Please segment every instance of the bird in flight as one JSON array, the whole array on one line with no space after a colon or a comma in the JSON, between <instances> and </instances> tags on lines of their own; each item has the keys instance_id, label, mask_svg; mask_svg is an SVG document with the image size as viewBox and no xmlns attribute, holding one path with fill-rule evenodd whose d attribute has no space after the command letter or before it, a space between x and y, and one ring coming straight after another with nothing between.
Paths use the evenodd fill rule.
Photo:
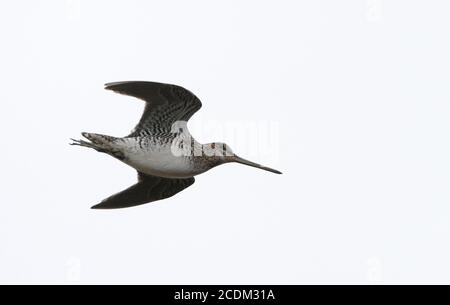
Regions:
<instances>
[{"instance_id":1,"label":"bird in flight","mask_svg":"<svg viewBox=\"0 0 450 305\"><path fill-rule=\"evenodd\" d=\"M77 145L93 149L99 152L105 153L123 162L137 170L138 176L138 182L130 187L105 199L91 208L95 209L114 209L131 207L171 197L194 183L194 177L218 165L234 162L254 167L278 174L281 172L241 158L233 153L229 146L224 143L216 143L200 144L191 136L187 128L187 122L195 112L199 110L202 105L200 101L194 94L180 86L155 82L133 81L106 83L105 89L144 100L146 102L143 114L138 124L128 136L121 138L93 133L82 132L82 136L88 140L72 140L71 145Z\"/></svg>"}]
</instances>

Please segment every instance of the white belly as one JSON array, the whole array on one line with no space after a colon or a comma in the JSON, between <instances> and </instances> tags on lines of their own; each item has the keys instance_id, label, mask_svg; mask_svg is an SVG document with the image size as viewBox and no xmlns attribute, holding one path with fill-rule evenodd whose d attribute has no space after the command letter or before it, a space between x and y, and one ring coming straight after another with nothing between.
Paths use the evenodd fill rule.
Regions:
<instances>
[{"instance_id":1,"label":"white belly","mask_svg":"<svg viewBox=\"0 0 450 305\"><path fill-rule=\"evenodd\" d=\"M124 162L139 171L146 174L169 178L185 178L194 176L196 173L189 158L184 156L177 156L173 154L169 147L162 147L162 148L150 151L136 150L135 149L129 150L125 153L126 158L125 158Z\"/></svg>"}]
</instances>

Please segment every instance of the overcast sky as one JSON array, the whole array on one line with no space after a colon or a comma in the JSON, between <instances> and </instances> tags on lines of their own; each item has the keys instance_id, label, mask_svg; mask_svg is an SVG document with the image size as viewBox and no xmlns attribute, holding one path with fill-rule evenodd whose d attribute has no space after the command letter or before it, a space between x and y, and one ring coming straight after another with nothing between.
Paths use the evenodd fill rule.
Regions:
<instances>
[{"instance_id":1,"label":"overcast sky","mask_svg":"<svg viewBox=\"0 0 450 305\"><path fill-rule=\"evenodd\" d=\"M201 284L278 283L450 283L450 34L449 3L445 1L376 0L314 1L115 1L9 1L0 3L0 123L1 143L0 283L192 283ZM178 84L194 92L203 101L203 107L188 123L199 142L227 142L238 155L283 171L283 176L235 164L221 166L197 177L195 185L167 200L123 210L105 211L90 210L90 206L136 182L135 171L107 155L68 145L70 136L78 138L82 131L124 136L136 125L144 105L141 101L103 90L103 83L123 80L146 80Z\"/></svg>"}]
</instances>

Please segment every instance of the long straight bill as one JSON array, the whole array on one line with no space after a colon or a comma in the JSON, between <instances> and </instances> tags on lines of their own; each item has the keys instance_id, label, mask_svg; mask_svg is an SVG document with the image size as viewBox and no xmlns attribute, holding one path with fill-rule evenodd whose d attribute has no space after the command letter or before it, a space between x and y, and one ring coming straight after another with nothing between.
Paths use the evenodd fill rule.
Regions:
<instances>
[{"instance_id":1,"label":"long straight bill","mask_svg":"<svg viewBox=\"0 0 450 305\"><path fill-rule=\"evenodd\" d=\"M280 171L267 167L261 165L236 156L233 159L233 161L238 163L253 167L268 171L274 173L278 174L282 174Z\"/></svg>"}]
</instances>

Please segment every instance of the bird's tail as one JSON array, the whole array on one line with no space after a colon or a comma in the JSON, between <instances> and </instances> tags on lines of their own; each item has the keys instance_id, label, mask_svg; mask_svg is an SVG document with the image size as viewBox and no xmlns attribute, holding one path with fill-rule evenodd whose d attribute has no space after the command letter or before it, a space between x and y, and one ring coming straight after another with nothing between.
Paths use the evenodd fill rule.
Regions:
<instances>
[{"instance_id":1,"label":"bird's tail","mask_svg":"<svg viewBox=\"0 0 450 305\"><path fill-rule=\"evenodd\" d=\"M106 153L112 155L117 158L121 159L123 158L123 154L118 148L115 144L119 138L117 138L110 136L92 133L82 132L82 136L86 138L88 141L71 139L73 142L69 145L76 145L89 148L95 149L96 151Z\"/></svg>"}]
</instances>

